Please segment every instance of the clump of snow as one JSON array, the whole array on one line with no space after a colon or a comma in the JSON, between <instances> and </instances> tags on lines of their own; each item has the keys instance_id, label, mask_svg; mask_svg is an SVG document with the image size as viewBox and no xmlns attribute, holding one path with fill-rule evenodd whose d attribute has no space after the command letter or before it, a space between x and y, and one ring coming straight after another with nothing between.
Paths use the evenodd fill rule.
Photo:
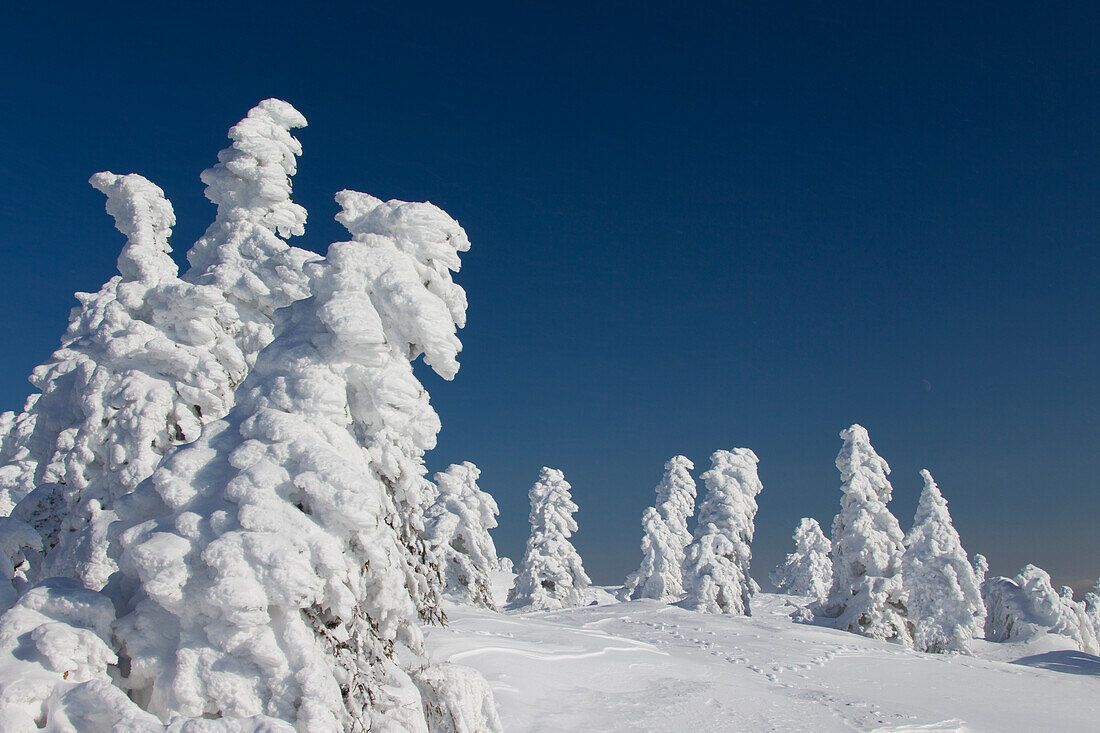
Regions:
<instances>
[{"instance_id":1,"label":"clump of snow","mask_svg":"<svg viewBox=\"0 0 1100 733\"><path fill-rule=\"evenodd\" d=\"M887 507L893 489L888 479L889 465L872 449L866 429L859 425L853 425L840 433L844 443L835 463L842 477L841 511L836 515L833 525L833 583L827 598L811 608L814 617L840 629L881 639L893 640L906 645L912 644L902 582L902 557L904 553L904 536L897 520Z\"/></svg>"},{"instance_id":2,"label":"clump of snow","mask_svg":"<svg viewBox=\"0 0 1100 733\"><path fill-rule=\"evenodd\" d=\"M816 601L825 598L831 586L832 578L831 542L824 535L817 521L812 518L802 518L794 533L795 552L787 555L785 561L774 569L770 575L770 579L780 593L799 596L804 596Z\"/></svg>"},{"instance_id":3,"label":"clump of snow","mask_svg":"<svg viewBox=\"0 0 1100 733\"><path fill-rule=\"evenodd\" d=\"M694 466L688 458L679 454L666 462L661 480L656 488L656 504L645 511L642 519L643 537L641 546L643 558L639 569L628 578L623 590L624 595L629 599L650 598L671 602L679 600L684 593L682 569L686 548L692 538L686 523L695 511L696 485L690 473Z\"/></svg>"},{"instance_id":4,"label":"clump of snow","mask_svg":"<svg viewBox=\"0 0 1100 733\"><path fill-rule=\"evenodd\" d=\"M481 674L472 668L447 662L442 662L425 667L414 674L414 679L420 690L423 700L428 728L433 733L501 733L503 729L490 686Z\"/></svg>"},{"instance_id":5,"label":"clump of snow","mask_svg":"<svg viewBox=\"0 0 1100 733\"><path fill-rule=\"evenodd\" d=\"M508 597L510 607L537 610L550 610L585 605L585 589L592 585L583 568L580 556L568 538L579 528L573 516L578 508L571 498L571 487L560 470L543 467L538 480L529 491L531 533L513 586Z\"/></svg>"},{"instance_id":6,"label":"clump of snow","mask_svg":"<svg viewBox=\"0 0 1100 733\"><path fill-rule=\"evenodd\" d=\"M494 499L476 485L481 471L469 461L449 466L445 471L435 474L436 495L425 514L425 537L429 545L440 559L445 589L458 593L467 603L495 610L489 574L501 566L489 530L496 527L499 510Z\"/></svg>"},{"instance_id":7,"label":"clump of snow","mask_svg":"<svg viewBox=\"0 0 1100 733\"><path fill-rule=\"evenodd\" d=\"M16 601L26 581L26 577L29 566L27 555L29 550L33 553L41 550L41 539L34 527L14 517L0 517L0 570L6 582L0 582L0 611L10 608Z\"/></svg>"},{"instance_id":8,"label":"clump of snow","mask_svg":"<svg viewBox=\"0 0 1100 733\"><path fill-rule=\"evenodd\" d=\"M712 468L702 475L707 491L706 497L699 510L698 522L692 543L687 548L683 575L685 594L683 606L708 613L751 614L750 602L758 587L750 577L751 544L754 532L754 519L757 508L755 498L762 489L757 470L758 458L750 449L737 448L731 451L720 450L711 455Z\"/></svg>"},{"instance_id":9,"label":"clump of snow","mask_svg":"<svg viewBox=\"0 0 1100 733\"><path fill-rule=\"evenodd\" d=\"M0 719L5 730L129 730L163 729L154 717L144 712L111 682L108 669L118 661L111 647L111 629L115 616L111 600L70 580L55 578L39 584L25 592L0 618Z\"/></svg>"},{"instance_id":10,"label":"clump of snow","mask_svg":"<svg viewBox=\"0 0 1100 733\"><path fill-rule=\"evenodd\" d=\"M985 615L979 582L964 550L959 536L952 523L947 504L929 471L923 469L920 474L924 483L912 529L906 538L906 548L903 558L903 586L906 592L908 617L914 629L913 639L916 649L927 652L967 652L970 639L981 636Z\"/></svg>"}]
</instances>

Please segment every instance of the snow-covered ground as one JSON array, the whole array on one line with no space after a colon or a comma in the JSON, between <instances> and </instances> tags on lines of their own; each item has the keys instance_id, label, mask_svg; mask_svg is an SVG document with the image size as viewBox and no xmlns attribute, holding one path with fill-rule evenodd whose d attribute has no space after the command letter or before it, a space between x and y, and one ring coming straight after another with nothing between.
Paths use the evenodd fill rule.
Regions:
<instances>
[{"instance_id":1,"label":"snow-covered ground","mask_svg":"<svg viewBox=\"0 0 1100 733\"><path fill-rule=\"evenodd\" d=\"M1100 659L1070 650L1054 636L1031 646L977 642L975 656L928 655L840 631L790 622L788 597L761 593L754 600L752 618L701 614L647 600L618 603L606 589L589 590L596 605L564 611L501 614L457 605L448 606L449 626L428 631L430 657L470 665L481 671L492 685L506 731L816 731L1092 731L1100 729ZM500 572L495 579L497 600L503 601L510 576Z\"/></svg>"}]
</instances>

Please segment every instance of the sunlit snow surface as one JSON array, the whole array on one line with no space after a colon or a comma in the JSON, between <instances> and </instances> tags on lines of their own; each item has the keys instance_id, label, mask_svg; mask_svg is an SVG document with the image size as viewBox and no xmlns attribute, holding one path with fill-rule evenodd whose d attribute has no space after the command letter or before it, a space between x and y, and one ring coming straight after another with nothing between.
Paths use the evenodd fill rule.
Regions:
<instances>
[{"instance_id":1,"label":"sunlit snow surface","mask_svg":"<svg viewBox=\"0 0 1100 733\"><path fill-rule=\"evenodd\" d=\"M700 614L646 599L618 604L608 592L591 588L591 598L602 604L563 611L501 614L462 606L448 605L449 627L429 629L428 645L432 659L456 661L479 669L492 685L506 731L672 731L698 733L705 731L1094 731L1100 716L1100 659L1063 647L1058 636L1028 645L977 643L976 656L929 655L835 630L791 623L785 595L757 594L751 618ZM510 577L498 573L496 591L502 599Z\"/></svg>"}]
</instances>

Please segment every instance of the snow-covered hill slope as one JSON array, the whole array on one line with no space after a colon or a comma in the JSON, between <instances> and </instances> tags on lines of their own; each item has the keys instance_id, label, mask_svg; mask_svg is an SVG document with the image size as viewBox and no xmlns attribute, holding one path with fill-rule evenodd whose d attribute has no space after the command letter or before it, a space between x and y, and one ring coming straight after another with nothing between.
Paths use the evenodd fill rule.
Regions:
<instances>
[{"instance_id":1,"label":"snow-covered hill slope","mask_svg":"<svg viewBox=\"0 0 1100 733\"><path fill-rule=\"evenodd\" d=\"M617 603L609 593L593 588L592 598L602 604L564 611L501 614L459 606L448 607L449 627L429 630L431 657L477 667L492 684L506 731L673 731L695 733L706 731L1091 731L1100 729L1100 658L1060 648L1055 636L1044 646L1027 648L979 643L978 656L928 655L834 630L791 623L787 597L761 593L753 600L753 618L701 614L647 600ZM988 658L1024 660L1015 664Z\"/></svg>"}]
</instances>

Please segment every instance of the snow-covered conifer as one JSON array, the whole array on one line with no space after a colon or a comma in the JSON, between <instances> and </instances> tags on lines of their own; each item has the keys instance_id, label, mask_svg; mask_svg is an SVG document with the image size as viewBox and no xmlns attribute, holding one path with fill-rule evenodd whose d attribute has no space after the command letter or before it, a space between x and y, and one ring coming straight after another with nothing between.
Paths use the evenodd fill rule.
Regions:
<instances>
[{"instance_id":1,"label":"snow-covered conifer","mask_svg":"<svg viewBox=\"0 0 1100 733\"><path fill-rule=\"evenodd\" d=\"M906 592L908 617L912 625L914 646L919 650L929 652L967 652L970 639L981 636L985 615L979 583L951 519L946 502L929 471L923 469L920 473L924 483L912 529L906 538L906 548L903 558L903 586Z\"/></svg>"},{"instance_id":2,"label":"snow-covered conifer","mask_svg":"<svg viewBox=\"0 0 1100 733\"><path fill-rule=\"evenodd\" d=\"M808 597L816 601L824 598L830 589L832 578L831 542L824 535L817 521L812 518L802 518L793 536L795 544L795 552L787 555L785 561L774 569L770 575L770 579L780 593Z\"/></svg>"},{"instance_id":3,"label":"snow-covered conifer","mask_svg":"<svg viewBox=\"0 0 1100 733\"><path fill-rule=\"evenodd\" d=\"M980 590L981 584L985 582L989 567L988 559L983 555L979 553L973 556L972 568Z\"/></svg>"},{"instance_id":4,"label":"snow-covered conifer","mask_svg":"<svg viewBox=\"0 0 1100 733\"><path fill-rule=\"evenodd\" d=\"M173 453L148 481L118 505L119 588L134 587L116 629L131 666L124 684L154 714L238 718L261 714L289 721L301 729L425 729L425 719L466 718L470 730L495 730L489 700L465 701L463 711L438 709L486 688L460 668L433 672L423 655L419 620L438 617L438 577L422 540L423 452L433 446L440 423L412 369L410 357L422 352L440 375L450 379L457 368L456 320L435 290L451 284L448 271L458 267L457 253L469 247L465 234L439 239L359 234L355 225L381 202L359 193L341 192L342 220L355 235L352 242L332 244L325 262L308 265L313 296L277 313L277 338L260 355L227 417L208 426L198 441ZM443 259L454 267L435 269L441 281L427 286L417 266ZM447 687L465 677L461 691Z\"/></svg>"},{"instance_id":5,"label":"snow-covered conifer","mask_svg":"<svg viewBox=\"0 0 1100 733\"><path fill-rule=\"evenodd\" d=\"M1072 588L1068 586L1061 586L1059 593L1065 615L1069 616L1073 621L1077 631L1077 636L1080 650L1093 655L1100 654L1100 645L1098 641L1096 629L1089 615L1087 606L1085 602L1075 600Z\"/></svg>"},{"instance_id":6,"label":"snow-covered conifer","mask_svg":"<svg viewBox=\"0 0 1100 733\"><path fill-rule=\"evenodd\" d=\"M880 639L893 640L908 646L912 641L907 618L902 578L902 557L904 553L904 536L897 520L887 507L893 489L888 479L889 465L872 449L866 429L857 424L840 433L844 443L835 463L842 477L841 510L834 519L832 536L833 582L827 598L812 608L815 619L824 619L837 628Z\"/></svg>"},{"instance_id":7,"label":"snow-covered conifer","mask_svg":"<svg viewBox=\"0 0 1100 733\"><path fill-rule=\"evenodd\" d=\"M1100 646L1100 579L1086 594L1083 601L1087 618L1093 633L1097 640L1098 646Z\"/></svg>"},{"instance_id":8,"label":"snow-covered conifer","mask_svg":"<svg viewBox=\"0 0 1100 733\"><path fill-rule=\"evenodd\" d=\"M121 176L104 172L91 177L92 185L107 195L107 210L128 240L118 259L118 274L94 294L80 294L61 346L31 377L41 392L34 405L35 469L17 490L21 502L35 485L60 483L65 522L46 522L39 528L47 555L42 574L75 576L94 589L102 587L114 566L107 558L102 526L111 515L101 513L153 472L170 446L196 439L204 421L226 413L245 368L243 357L227 331L237 317L218 289L185 283L177 277L168 242L175 215L160 189L139 175Z\"/></svg>"},{"instance_id":9,"label":"snow-covered conifer","mask_svg":"<svg viewBox=\"0 0 1100 733\"><path fill-rule=\"evenodd\" d=\"M538 481L532 487L529 494L531 507L530 514L531 531L515 582L508 595L508 603L515 608L530 608L536 610L552 610L584 605L584 591L592 584L582 566L581 558L568 538L579 528L573 516L578 509L570 494L571 487L560 470L542 467Z\"/></svg>"},{"instance_id":10,"label":"snow-covered conifer","mask_svg":"<svg viewBox=\"0 0 1100 733\"><path fill-rule=\"evenodd\" d=\"M454 464L434 476L437 492L434 500L428 507L425 514L426 540L441 561L445 588L459 594L467 603L495 610L489 573L499 568L499 562L489 530L497 526L498 507L492 497L477 486L480 470L469 461L459 464Z\"/></svg>"},{"instance_id":11,"label":"snow-covered conifer","mask_svg":"<svg viewBox=\"0 0 1100 733\"><path fill-rule=\"evenodd\" d=\"M671 602L678 601L683 594L682 566L685 556L685 549L692 539L686 523L695 510L696 484L690 473L694 466L688 458L678 454L665 463L663 476L656 488L656 501L654 507L647 508L642 518L643 536L641 546L643 557L640 568L628 578L624 588L624 596L630 599L650 598Z\"/></svg>"},{"instance_id":12,"label":"snow-covered conifer","mask_svg":"<svg viewBox=\"0 0 1100 733\"><path fill-rule=\"evenodd\" d=\"M763 488L757 473L758 458L750 449L737 448L731 451L720 450L711 455L712 468L702 475L707 490L706 497L699 509L698 522L692 543L687 548L684 569L685 607L710 613L751 615L750 601L757 588L750 577L751 544L754 532L754 519L757 507L755 498Z\"/></svg>"},{"instance_id":13,"label":"snow-covered conifer","mask_svg":"<svg viewBox=\"0 0 1100 733\"><path fill-rule=\"evenodd\" d=\"M219 163L200 174L207 198L217 206L216 219L186 255L191 267L183 278L189 282L216 286L234 307L240 320L233 334L249 366L272 338L274 311L309 295L308 280L303 270L305 263L319 259L314 253L286 244L285 238L304 233L306 210L291 200L291 182L302 147L289 130L306 126L306 119L291 104L275 98L261 102L228 131L232 144L218 154Z\"/></svg>"}]
</instances>

